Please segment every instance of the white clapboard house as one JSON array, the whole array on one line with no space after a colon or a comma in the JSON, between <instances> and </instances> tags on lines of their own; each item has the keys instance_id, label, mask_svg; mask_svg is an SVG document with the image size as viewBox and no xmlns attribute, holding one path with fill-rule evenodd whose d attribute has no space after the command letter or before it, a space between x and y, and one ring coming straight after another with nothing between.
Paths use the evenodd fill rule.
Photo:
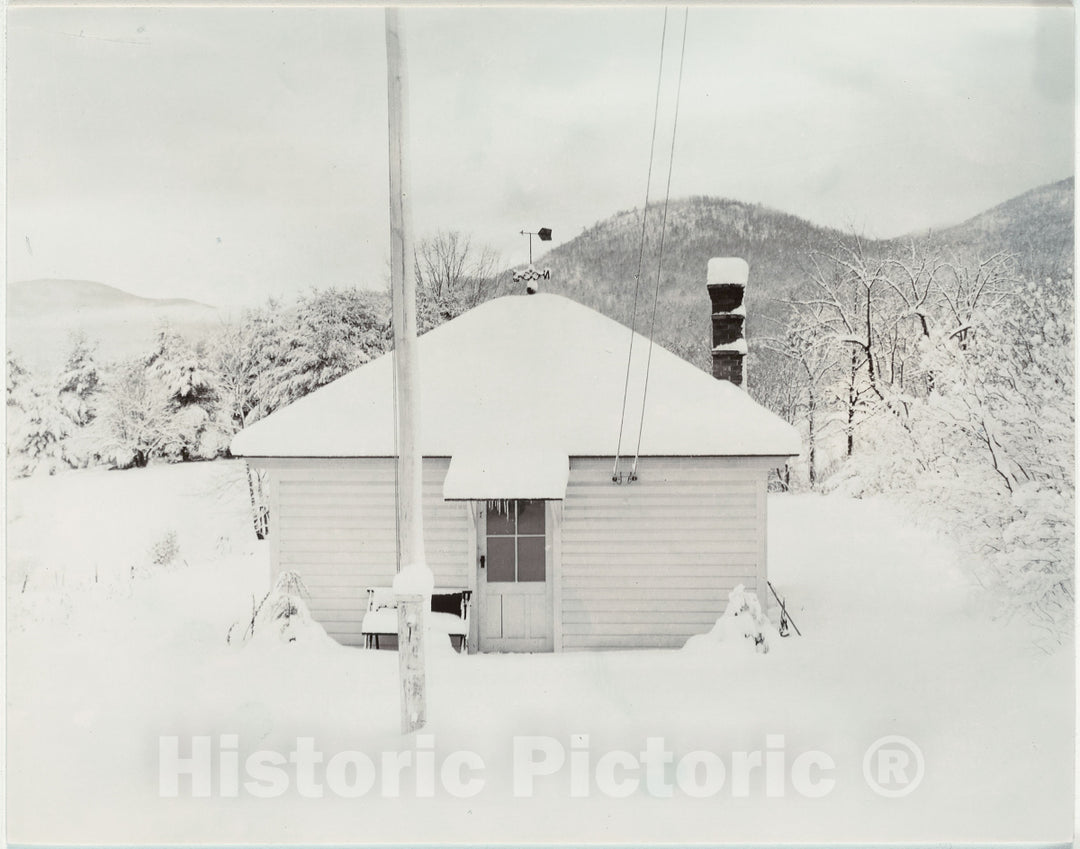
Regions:
<instances>
[{"instance_id":1,"label":"white clapboard house","mask_svg":"<svg viewBox=\"0 0 1080 849\"><path fill-rule=\"evenodd\" d=\"M729 591L741 582L766 601L766 475L801 449L796 431L737 386L742 374L742 292L747 266L740 260L712 260L708 271L713 309L714 372L735 381L714 378L655 345L644 392L649 340L625 327L568 298L547 294L506 296L485 303L419 338L425 553L438 587L471 590L470 651L536 651L681 646L689 636L708 630L723 611ZM296 570L308 587L312 614L342 644L364 645L361 627L372 587L389 587L395 572L395 472L393 354L387 354L244 429L232 442L232 452L266 473L270 488L271 571ZM638 452L635 480L628 478Z\"/></svg>"}]
</instances>

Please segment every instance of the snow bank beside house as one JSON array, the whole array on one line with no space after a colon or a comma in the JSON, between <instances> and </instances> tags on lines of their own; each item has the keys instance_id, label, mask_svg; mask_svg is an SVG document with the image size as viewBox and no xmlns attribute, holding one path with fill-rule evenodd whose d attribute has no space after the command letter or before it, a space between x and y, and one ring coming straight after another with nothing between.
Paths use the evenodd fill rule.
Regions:
<instances>
[{"instance_id":1,"label":"snow bank beside house","mask_svg":"<svg viewBox=\"0 0 1080 849\"><path fill-rule=\"evenodd\" d=\"M133 573L212 560L228 554L248 554L255 550L255 538L245 532L252 525L242 462L220 462L154 466L120 472L97 468L58 475L10 482L7 509L7 570L9 598L23 589L71 587L129 581ZM175 553L164 563L156 563L171 546Z\"/></svg>"},{"instance_id":2,"label":"snow bank beside house","mask_svg":"<svg viewBox=\"0 0 1080 849\"><path fill-rule=\"evenodd\" d=\"M938 842L1065 841L1072 835L1072 652L1044 653L1024 626L988 620L951 544L919 530L887 502L811 496L770 496L770 572L804 635L770 641L769 654L726 650L721 641L697 650L457 657L431 666L428 737L400 735L396 653L349 649L332 642L271 639L236 648L224 636L267 593L267 548L251 532L241 465L217 463L113 473L80 472L10 484L10 540L33 568L28 583L43 599L66 598L68 615L53 617L9 594L8 669L8 839L14 842L140 843L559 842ZM483 789L469 798L450 797L437 782L430 797L417 792L410 770L396 798L376 790L361 797L303 796L294 782L280 797L192 797L185 777L175 799L159 795L160 739L176 735L187 757L193 735L209 736L217 753L223 738L235 737L241 766L254 751L291 752L306 737L329 759L337 752L426 754L440 765L457 752L473 752L483 761ZM609 796L595 782L599 760L613 750L639 757L651 738L661 738L677 761L695 752L712 752L729 770L726 782L714 797L653 796L643 786L625 798ZM753 774L745 797L732 795L733 752L781 754L788 768L801 753L820 751L832 757L835 786L822 798L767 794L761 771ZM926 774L911 795L887 799L868 787L862 763L876 740L901 735L919 745ZM84 558L121 564L170 527L185 558L109 584L38 580ZM531 796L514 795L514 738L536 737L565 760L551 775L537 775ZM570 768L573 752L588 754L588 796L573 796ZM210 496L231 478L227 496Z\"/></svg>"}]
</instances>

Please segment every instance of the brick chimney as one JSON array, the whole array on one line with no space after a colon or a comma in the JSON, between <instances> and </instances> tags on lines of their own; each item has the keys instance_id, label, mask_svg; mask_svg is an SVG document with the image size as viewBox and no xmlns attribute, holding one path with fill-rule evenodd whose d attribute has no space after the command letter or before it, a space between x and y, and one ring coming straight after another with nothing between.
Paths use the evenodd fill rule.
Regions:
<instances>
[{"instance_id":1,"label":"brick chimney","mask_svg":"<svg viewBox=\"0 0 1080 849\"><path fill-rule=\"evenodd\" d=\"M745 313L744 296L749 270L747 262L740 258L710 258L707 268L707 284L712 310L712 373L715 379L727 380L740 387L746 387L745 357L748 349L744 335Z\"/></svg>"}]
</instances>

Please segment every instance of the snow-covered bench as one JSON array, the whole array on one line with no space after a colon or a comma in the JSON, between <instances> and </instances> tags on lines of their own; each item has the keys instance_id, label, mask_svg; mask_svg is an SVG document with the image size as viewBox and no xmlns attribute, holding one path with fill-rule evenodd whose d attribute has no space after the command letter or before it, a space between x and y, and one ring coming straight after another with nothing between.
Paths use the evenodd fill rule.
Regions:
<instances>
[{"instance_id":1,"label":"snow-covered bench","mask_svg":"<svg viewBox=\"0 0 1080 849\"><path fill-rule=\"evenodd\" d=\"M468 651L471 598L472 590L457 588L436 588L432 591L430 616L432 625L437 631L446 633L453 643L456 636L458 651ZM362 621L361 628L366 648L379 648L379 636L398 636L398 618L396 601L391 587L369 587L367 610Z\"/></svg>"}]
</instances>

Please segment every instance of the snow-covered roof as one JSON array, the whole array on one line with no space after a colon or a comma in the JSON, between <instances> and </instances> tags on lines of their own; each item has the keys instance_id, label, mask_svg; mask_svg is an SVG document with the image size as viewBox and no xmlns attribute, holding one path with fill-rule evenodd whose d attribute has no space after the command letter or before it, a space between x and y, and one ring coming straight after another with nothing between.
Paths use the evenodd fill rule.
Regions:
<instances>
[{"instance_id":1,"label":"snow-covered roof","mask_svg":"<svg viewBox=\"0 0 1080 849\"><path fill-rule=\"evenodd\" d=\"M485 303L422 336L418 342L421 418L420 448L424 456L450 457L531 446L567 456L612 456L616 453L631 337L629 329L591 309L559 295L506 296ZM729 382L717 380L660 347L653 347L641 446L641 455L794 455L801 449L798 434L792 427ZM231 442L234 455L254 457L394 456L393 353L386 354L242 430ZM621 453L632 456L637 442L649 340L635 333Z\"/></svg>"}]
</instances>

